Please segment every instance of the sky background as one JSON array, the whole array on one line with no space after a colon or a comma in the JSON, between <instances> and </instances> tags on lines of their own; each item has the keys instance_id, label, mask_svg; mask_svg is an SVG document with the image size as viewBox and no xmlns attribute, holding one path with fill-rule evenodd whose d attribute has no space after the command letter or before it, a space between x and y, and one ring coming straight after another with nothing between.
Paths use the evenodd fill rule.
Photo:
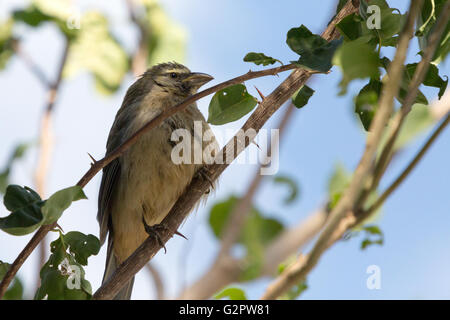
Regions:
<instances>
[{"instance_id":1,"label":"sky background","mask_svg":"<svg viewBox=\"0 0 450 320\"><path fill-rule=\"evenodd\" d=\"M305 299L450 299L450 169L450 130L446 130L412 174L383 207L382 216L378 222L385 235L384 246L372 246L363 252L359 249L361 237L339 242L324 254L319 264L307 277L308 289L301 297ZM186 64L191 70L209 73L215 77L212 85L259 67L241 61L247 51L262 52L286 62L297 58L285 43L286 32L291 28L305 24L313 33L321 33L335 9L335 0L309 1L230 0L226 1L193 0L189 1L163 0L162 4L171 18L184 27L188 35ZM353 113L352 100L362 82L351 83L347 96L337 96L341 74L336 67L330 75L316 75L308 84L316 91L306 108L295 112L281 144L279 173L291 175L300 184L301 196L291 207L281 205L286 189L273 185L269 176L256 197L257 206L264 212L279 219L287 226L292 226L308 216L326 200L328 179L336 163L340 162L350 170L355 168L364 147L365 135ZM89 167L88 151L97 159L103 156L108 132L127 88L135 80L130 74L119 91L109 98L96 93L89 75L81 75L63 82L53 118L55 142L47 188L48 194L76 183ZM220 187L205 206L189 217L180 230L190 241L175 237L167 243L168 253L159 252L153 261L162 274L169 297L175 297L184 284L190 284L208 268L215 257L218 247L207 222L209 207L216 202L244 191L256 166L234 164L227 169L220 179ZM0 164L5 163L15 145L22 142L35 141L38 134L40 118L46 97L44 88L19 59L14 58L0 74ZM47 25L25 34L23 47L50 76L54 75L62 50L62 38L54 27ZM66 232L74 230L99 235L96 218L99 174L84 188L89 200L75 202L65 213L59 223ZM108 16L114 33L127 49L133 49L137 32L128 24L124 1L113 0L73 1L81 10L98 8ZM0 260L11 263L32 236L15 237L0 232ZM36 158L36 150L32 150L14 165L12 183L30 185ZM412 157L423 142L425 134L400 155L381 182L381 189L385 188ZM86 276L95 290L101 284L106 250L105 245L98 255L90 258ZM137 274L133 299L149 299L155 296L153 284L146 269ZM267 95L286 77L288 73L247 82L249 92L255 94L254 85ZM34 288L37 269L37 254L32 254L18 274L30 291ZM366 288L367 268L377 264L381 270L381 290L370 290ZM256 299L262 294L271 279L262 279L239 287L245 288L249 298ZM26 2L0 0L0 16ZM218 133L226 128L238 129L245 119L214 129ZM199 107L206 117L210 96L199 101ZM404 12L408 1L396 0L389 3ZM409 53L410 62L418 61L415 42ZM424 88L424 92L431 101L436 97L437 90ZM279 112L264 127L273 129L278 122ZM440 68L441 75L450 74L449 61ZM0 216L7 215L6 210L1 206Z\"/></svg>"}]
</instances>

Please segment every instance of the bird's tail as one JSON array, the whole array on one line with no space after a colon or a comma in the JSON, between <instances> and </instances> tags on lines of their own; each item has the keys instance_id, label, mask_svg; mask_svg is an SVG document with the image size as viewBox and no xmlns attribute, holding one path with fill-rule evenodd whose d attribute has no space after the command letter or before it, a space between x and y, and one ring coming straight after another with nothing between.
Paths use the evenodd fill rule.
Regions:
<instances>
[{"instance_id":1,"label":"bird's tail","mask_svg":"<svg viewBox=\"0 0 450 320\"><path fill-rule=\"evenodd\" d=\"M116 260L113 253L113 236L108 236L108 242L107 255L104 275L103 277L102 284L105 283L114 272L116 270L117 266ZM132 292L134 281L134 276L121 290L114 298L114 300L130 300Z\"/></svg>"}]
</instances>

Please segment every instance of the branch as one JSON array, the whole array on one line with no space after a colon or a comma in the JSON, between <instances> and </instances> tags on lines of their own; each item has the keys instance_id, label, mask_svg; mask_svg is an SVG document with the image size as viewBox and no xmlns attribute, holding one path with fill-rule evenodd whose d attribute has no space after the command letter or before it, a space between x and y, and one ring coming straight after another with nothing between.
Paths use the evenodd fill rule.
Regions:
<instances>
[{"instance_id":1,"label":"branch","mask_svg":"<svg viewBox=\"0 0 450 320\"><path fill-rule=\"evenodd\" d=\"M79 186L83 188L100 170L122 154L137 141L140 137L153 128L161 124L164 120L178 112L184 110L188 106L201 98L216 92L229 86L234 84L238 84L248 80L270 75L277 75L278 73L298 68L294 65L291 64L254 72L252 71L227 81L223 82L189 97L179 104L167 109L158 116L151 120L121 145L115 149L109 154L102 159L93 163L89 169L77 184ZM13 263L0 284L0 299L4 294L10 283L19 269L27 258L49 231L56 227L57 222L52 224L43 226L39 229ZM51 99L50 110L52 107L55 99ZM310 74L312 73L304 70L302 74Z\"/></svg>"},{"instance_id":2,"label":"branch","mask_svg":"<svg viewBox=\"0 0 450 320\"><path fill-rule=\"evenodd\" d=\"M388 68L388 79L383 89L378 109L370 127L370 133L367 138L365 150L348 187L337 204L330 213L330 217L322 233L308 256L301 256L295 264L295 267L289 268L270 284L268 288L261 299L274 299L288 291L291 286L301 281L318 262L322 254L332 242L333 239L338 238L340 231L345 232L346 229L341 228L346 216L354 221L354 217L348 217L354 206L372 168L373 159L380 143L384 129L392 112L394 99L398 92L403 73L404 64L410 39L413 35L414 29L414 23L422 4L423 0L411 1L409 12L406 23L400 35L397 50L393 61Z\"/></svg>"},{"instance_id":3,"label":"branch","mask_svg":"<svg viewBox=\"0 0 450 320\"><path fill-rule=\"evenodd\" d=\"M160 234L163 244L169 240L190 211L204 193L209 189L210 183L208 180L214 181L227 167L229 161L219 161L226 159L234 159L247 147L250 142L246 139L240 141L235 135L227 144L218 155L214 164L205 166L205 171L209 172L209 179L203 179L195 177L161 223L167 227L167 231ZM109 280L100 287L94 295L94 299L111 299L133 275L137 273L159 250L161 246L155 237L149 237L144 242L134 253L119 266ZM250 129L258 131L280 106L296 92L310 77L312 73L297 69L284 81L263 101L258 106L241 129L245 132ZM330 24L322 36L328 40L338 37L339 33L335 29L335 24L341 20L342 18L356 10L350 1L349 1ZM238 148L237 152L235 152L236 141Z\"/></svg>"},{"instance_id":4,"label":"branch","mask_svg":"<svg viewBox=\"0 0 450 320\"><path fill-rule=\"evenodd\" d=\"M358 216L358 220L362 221L365 217L369 216L372 212L376 211L384 202L399 186L406 178L412 171L420 161L439 135L443 130L449 124L450 120L450 110L442 122L435 130L413 159L403 171L375 202L371 207L361 214L361 219Z\"/></svg>"},{"instance_id":5,"label":"branch","mask_svg":"<svg viewBox=\"0 0 450 320\"><path fill-rule=\"evenodd\" d=\"M437 22L431 35L430 34L428 45L424 52L422 60L418 64L412 79L408 88L408 93L400 110L395 116L387 134L388 138L386 143L382 151L376 166L370 188L365 191L360 203L363 203L369 194L378 187L378 185L381 179L393 157L393 147L402 127L404 121L409 113L418 93L419 87L424 80L428 70L431 61L450 17L450 1L443 10Z\"/></svg>"},{"instance_id":6,"label":"branch","mask_svg":"<svg viewBox=\"0 0 450 320\"><path fill-rule=\"evenodd\" d=\"M39 146L37 162L34 173L34 183L37 193L43 198L45 197L46 181L53 145L52 120L54 105L56 98L62 79L63 70L67 60L69 47L68 39L66 40L56 79L54 83L49 85L47 102L42 116L39 141ZM37 281L39 286L39 274L41 267L46 261L47 244L44 238L40 244L40 256L38 268L38 274Z\"/></svg>"},{"instance_id":7,"label":"branch","mask_svg":"<svg viewBox=\"0 0 450 320\"><path fill-rule=\"evenodd\" d=\"M145 72L147 67L148 53L148 43L151 33L151 31L148 24L139 19L139 18L136 14L136 6L133 0L126 0L127 5L130 19L139 29L139 37L138 46L132 58L131 64L131 68L134 75L138 76Z\"/></svg>"},{"instance_id":8,"label":"branch","mask_svg":"<svg viewBox=\"0 0 450 320\"><path fill-rule=\"evenodd\" d=\"M12 46L13 51L17 54L18 58L19 56L25 64L29 69L36 77L46 88L50 88L52 85L43 71L33 60L27 53L22 50L19 40L15 39L13 39Z\"/></svg>"}]
</instances>

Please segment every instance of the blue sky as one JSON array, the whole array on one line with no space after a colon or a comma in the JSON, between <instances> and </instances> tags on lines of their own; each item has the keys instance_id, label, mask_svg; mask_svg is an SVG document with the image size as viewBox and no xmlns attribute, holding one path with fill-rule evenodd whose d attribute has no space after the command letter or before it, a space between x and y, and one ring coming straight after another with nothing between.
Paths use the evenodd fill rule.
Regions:
<instances>
[{"instance_id":1,"label":"blue sky","mask_svg":"<svg viewBox=\"0 0 450 320\"><path fill-rule=\"evenodd\" d=\"M385 235L384 246L373 246L363 252L359 248L361 238L340 242L324 254L319 264L310 274L307 280L309 287L302 297L306 299L450 299L450 232L450 171L448 167L450 156L450 129L439 139L413 173L386 203L379 224ZM184 1L166 0L161 2L172 18L184 27L188 33L187 64L191 70L206 72L215 77L213 85L256 68L241 59L249 51L263 52L285 62L295 59L296 55L285 44L285 35L290 28L303 24L316 34L321 32L335 9L335 1L288 1L248 0L210 1L200 0ZM291 206L283 208L280 199L285 193L268 181L264 184L257 196L256 202L263 211L278 218L288 227L308 216L326 199L327 182L335 164L341 161L349 170L355 167L363 150L365 136L352 111L352 99L362 82L352 83L346 96L337 96L340 73L336 67L331 74L314 76L309 85L317 91L306 108L295 112L281 146L280 172L292 175L300 184L302 197ZM106 98L94 92L90 76L82 75L64 82L57 104L54 121L55 145L48 185L48 194L75 183L89 167L88 151L97 158L102 157L108 132L126 89L134 81L130 75L115 96ZM180 231L191 240L187 241L177 237L168 242L168 254L158 253L154 261L163 274L169 296L176 295L184 279L189 284L206 270L215 257L217 243L207 225L207 209L216 201L244 191L254 170L252 166L231 165L220 179L220 187L204 208L189 217ZM0 164L5 162L11 150L17 143L36 139L39 121L46 95L41 85L18 59L13 59L7 69L0 73L1 96L0 121ZM62 39L52 27L46 26L24 37L24 48L52 76L62 50ZM85 189L89 200L76 202L64 215L60 222L65 231L76 230L97 235L96 200L100 179L98 175ZM107 13L117 37L129 47L133 45L129 35L134 31L127 26L124 1L74 1L83 8L98 8ZM0 260L11 262L31 236L16 237L0 233ZM36 154L32 152L14 166L13 183L30 185ZM401 154L380 184L383 189L404 166L422 143L425 135ZM106 248L102 248L101 253L90 260L86 276L95 289L101 284ZM154 298L153 286L147 272L143 271L137 277L133 299ZM250 92L255 95L254 84L266 95L287 76L283 74L278 77L259 79L247 83ZM381 267L381 290L366 289L367 267L374 264ZM36 256L32 255L19 273L30 290L36 271ZM250 298L259 298L269 281L264 279L244 286ZM1 1L0 12L17 5L20 1ZM200 110L206 115L209 97L199 101ZM404 12L407 2L398 0L389 2ZM409 54L410 61L417 61L415 43ZM277 113L265 128L273 128L277 123ZM442 74L450 74L448 62L440 68ZM423 89L432 101L438 92ZM243 119L226 126L237 129L243 123ZM0 209L0 216L7 213Z\"/></svg>"}]
</instances>

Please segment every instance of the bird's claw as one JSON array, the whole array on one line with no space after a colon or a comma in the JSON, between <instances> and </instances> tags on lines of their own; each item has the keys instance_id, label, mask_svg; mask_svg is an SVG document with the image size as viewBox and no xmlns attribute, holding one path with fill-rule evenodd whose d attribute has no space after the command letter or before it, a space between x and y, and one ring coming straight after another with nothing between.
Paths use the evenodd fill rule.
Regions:
<instances>
[{"instance_id":1,"label":"bird's claw","mask_svg":"<svg viewBox=\"0 0 450 320\"><path fill-rule=\"evenodd\" d=\"M147 224L144 217L142 217L142 221L144 225L144 228L146 232L149 236L151 236L155 237L159 245L164 249L164 253L167 253L167 250L163 241L162 240L160 233L163 232L168 232L170 231L168 227L161 223L160 224L156 224L151 226ZM178 235L183 238L187 240L187 238L181 233L175 230L174 234Z\"/></svg>"},{"instance_id":2,"label":"bird's claw","mask_svg":"<svg viewBox=\"0 0 450 320\"><path fill-rule=\"evenodd\" d=\"M214 183L212 179L210 178L210 174L208 169L206 168L208 167L202 166L197 172L198 175L204 180L208 181L212 189L214 189ZM209 189L206 193L208 194L210 191Z\"/></svg>"}]
</instances>

